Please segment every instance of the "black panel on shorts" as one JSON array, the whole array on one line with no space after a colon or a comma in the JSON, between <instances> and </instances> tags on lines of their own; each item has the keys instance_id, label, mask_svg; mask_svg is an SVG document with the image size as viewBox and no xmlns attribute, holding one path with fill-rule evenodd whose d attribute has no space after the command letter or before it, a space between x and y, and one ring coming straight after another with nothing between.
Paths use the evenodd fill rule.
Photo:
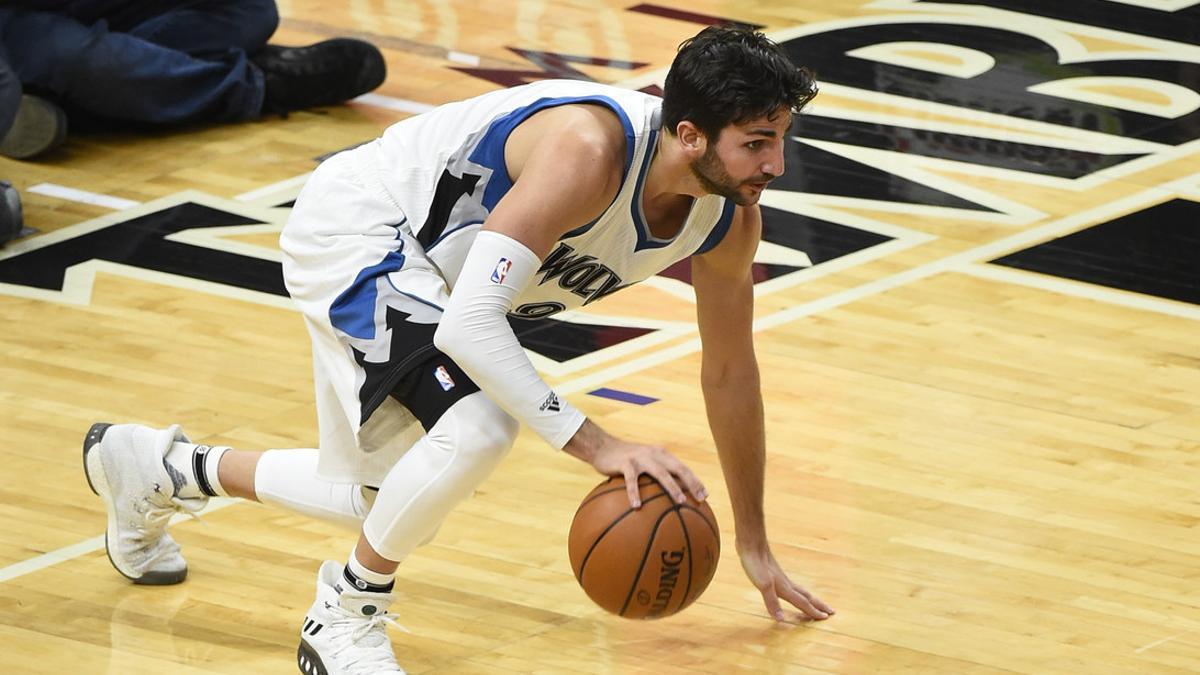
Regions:
<instances>
[{"instance_id":1,"label":"black panel on shorts","mask_svg":"<svg viewBox=\"0 0 1200 675\"><path fill-rule=\"evenodd\" d=\"M480 391L479 387L456 365L450 357L435 349L421 361L410 368L391 389L390 395L404 406L416 417L427 432L454 403L471 394Z\"/></svg>"}]
</instances>

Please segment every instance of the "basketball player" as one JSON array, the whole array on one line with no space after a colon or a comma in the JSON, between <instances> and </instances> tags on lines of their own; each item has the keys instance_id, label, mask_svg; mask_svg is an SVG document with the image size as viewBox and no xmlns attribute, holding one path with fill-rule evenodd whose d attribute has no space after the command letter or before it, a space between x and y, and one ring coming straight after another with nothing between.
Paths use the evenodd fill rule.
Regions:
<instances>
[{"instance_id":1,"label":"basketball player","mask_svg":"<svg viewBox=\"0 0 1200 675\"><path fill-rule=\"evenodd\" d=\"M545 81L453 103L394 125L378 140L327 159L304 187L281 238L285 279L312 338L321 448L250 452L192 444L176 425L160 431L142 426L96 424L85 441L86 474L108 507L107 547L113 566L136 583L165 584L184 580L187 565L164 526L175 511L198 511L210 496L234 496L279 505L355 528L361 534L345 565L327 561L319 571L316 599L303 624L298 664L305 673L400 672L385 631L396 565L433 535L446 515L484 480L508 451L521 424L603 474L625 476L632 506L639 507L636 476L649 473L678 501L707 494L698 477L665 449L615 438L586 418L540 379L515 337L507 317L538 317L589 303L690 257L703 347L703 392L733 509L738 556L773 617L783 620L780 597L816 620L833 614L830 607L788 579L769 548L763 517L764 421L751 329L753 296L750 269L762 229L757 201L769 182L784 172L783 145L793 115L815 95L814 80L762 34L713 26L682 45L665 82L665 98L580 81Z\"/></svg>"}]
</instances>

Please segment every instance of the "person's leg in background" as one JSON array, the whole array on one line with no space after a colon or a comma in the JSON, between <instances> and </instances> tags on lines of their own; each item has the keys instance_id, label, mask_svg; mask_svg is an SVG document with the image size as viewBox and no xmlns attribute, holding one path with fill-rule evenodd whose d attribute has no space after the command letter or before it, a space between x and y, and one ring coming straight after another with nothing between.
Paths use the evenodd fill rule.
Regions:
<instances>
[{"instance_id":1,"label":"person's leg in background","mask_svg":"<svg viewBox=\"0 0 1200 675\"><path fill-rule=\"evenodd\" d=\"M154 44L205 59L234 49L251 55L264 47L279 25L279 14L274 0L161 0L153 3L134 0L75 0L62 13L85 25L91 25L101 20L105 21L110 31L128 34Z\"/></svg>"},{"instance_id":2,"label":"person's leg in background","mask_svg":"<svg viewBox=\"0 0 1200 675\"><path fill-rule=\"evenodd\" d=\"M334 104L370 90L382 82L385 73L381 54L370 44L355 40L335 40L293 50L267 49L265 44L279 21L274 3L267 0L207 0L191 2L156 3L152 12L140 8L147 3L109 2L77 2L67 8L69 14L0 8L0 43L8 52L13 69L24 84L56 95L70 113L97 120L162 126L204 122L223 122L256 119L266 112L285 112L309 105ZM297 96L297 91L319 90L317 98Z\"/></svg>"},{"instance_id":3,"label":"person's leg in background","mask_svg":"<svg viewBox=\"0 0 1200 675\"><path fill-rule=\"evenodd\" d=\"M128 34L111 31L104 19L88 26L65 15L19 9L0 9L0 36L15 72L26 87L53 94L74 118L76 113L112 120L160 125L204 121L229 121L256 118L260 113L262 98L262 76L244 54L228 53L223 60L201 60Z\"/></svg>"},{"instance_id":4,"label":"person's leg in background","mask_svg":"<svg viewBox=\"0 0 1200 675\"><path fill-rule=\"evenodd\" d=\"M4 138L15 120L22 96L20 84L0 52L0 139ZM23 227L23 217L18 193L11 183L0 179L0 245L16 237Z\"/></svg>"},{"instance_id":5,"label":"person's leg in background","mask_svg":"<svg viewBox=\"0 0 1200 675\"><path fill-rule=\"evenodd\" d=\"M45 98L24 93L20 78L9 62L3 39L5 27L5 10L0 9L0 85L3 89L5 111L0 112L0 155L14 159L28 159L44 153L57 147L65 140L67 120L61 108Z\"/></svg>"},{"instance_id":6,"label":"person's leg in background","mask_svg":"<svg viewBox=\"0 0 1200 675\"><path fill-rule=\"evenodd\" d=\"M3 52L0 50L0 138L4 137L11 127L16 117L22 95L22 88L20 82L9 66Z\"/></svg>"},{"instance_id":7,"label":"person's leg in background","mask_svg":"<svg viewBox=\"0 0 1200 675\"><path fill-rule=\"evenodd\" d=\"M178 50L199 58L219 58L232 48L248 55L264 76L263 113L280 113L341 102L375 89L386 77L386 67L377 48L360 40L336 38L304 47L288 47L266 44L280 22L274 0L175 0L167 3L154 3L148 8L142 3L121 2L132 6L108 19L111 30L125 32L162 46ZM101 3L114 4L122 0L93 0Z\"/></svg>"}]
</instances>

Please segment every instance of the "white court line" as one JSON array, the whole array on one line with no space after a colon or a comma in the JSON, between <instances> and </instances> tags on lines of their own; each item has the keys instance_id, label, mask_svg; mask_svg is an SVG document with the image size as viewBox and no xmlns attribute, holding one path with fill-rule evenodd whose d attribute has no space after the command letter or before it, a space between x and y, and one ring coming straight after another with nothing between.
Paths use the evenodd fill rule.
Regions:
<instances>
[{"instance_id":1,"label":"white court line","mask_svg":"<svg viewBox=\"0 0 1200 675\"><path fill-rule=\"evenodd\" d=\"M1094 284L1042 274L1004 266L989 264L972 264L958 267L954 271L985 279L1048 291L1063 295L1087 299L1130 308L1155 312L1200 321L1200 308L1187 303L1173 301Z\"/></svg>"},{"instance_id":2,"label":"white court line","mask_svg":"<svg viewBox=\"0 0 1200 675\"><path fill-rule=\"evenodd\" d=\"M263 197L287 190L304 184L313 172L308 172L298 176L237 195L233 199L240 202L254 202Z\"/></svg>"},{"instance_id":3,"label":"white court line","mask_svg":"<svg viewBox=\"0 0 1200 675\"><path fill-rule=\"evenodd\" d=\"M0 569L0 583L49 567L55 564L86 555L100 549L104 548L104 535L100 535L38 556Z\"/></svg>"},{"instance_id":4,"label":"white court line","mask_svg":"<svg viewBox=\"0 0 1200 675\"><path fill-rule=\"evenodd\" d=\"M1177 635L1167 637L1148 644L1134 650L1135 655L1143 652L1168 642L1172 641L1190 634L1190 632L1185 632Z\"/></svg>"},{"instance_id":5,"label":"white court line","mask_svg":"<svg viewBox=\"0 0 1200 675\"><path fill-rule=\"evenodd\" d=\"M447 52L446 59L452 62L459 63L471 66L479 66L481 61L480 57L475 55L451 50Z\"/></svg>"},{"instance_id":6,"label":"white court line","mask_svg":"<svg viewBox=\"0 0 1200 675\"><path fill-rule=\"evenodd\" d=\"M434 109L436 106L409 100L390 97L372 93L368 93L360 96L352 100L353 102L405 112L418 114Z\"/></svg>"},{"instance_id":7,"label":"white court line","mask_svg":"<svg viewBox=\"0 0 1200 675\"><path fill-rule=\"evenodd\" d=\"M101 206L117 210L127 209L140 205L140 202L81 190L51 183L40 183L27 188L27 192L35 193L62 199Z\"/></svg>"},{"instance_id":8,"label":"white court line","mask_svg":"<svg viewBox=\"0 0 1200 675\"><path fill-rule=\"evenodd\" d=\"M30 559L13 564L0 569L0 583L8 581L49 567L59 563L78 558L104 548L105 544L105 535L100 535L80 542L45 553ZM210 513L234 503L234 499L224 498L212 498L203 513ZM192 518L184 514L175 514L169 523L174 524Z\"/></svg>"}]
</instances>

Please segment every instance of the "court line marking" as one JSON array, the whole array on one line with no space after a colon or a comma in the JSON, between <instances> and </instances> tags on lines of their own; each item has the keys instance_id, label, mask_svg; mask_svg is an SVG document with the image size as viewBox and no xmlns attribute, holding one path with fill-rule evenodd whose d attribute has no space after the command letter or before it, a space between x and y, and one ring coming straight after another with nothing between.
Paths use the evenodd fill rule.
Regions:
<instances>
[{"instance_id":1,"label":"court line marking","mask_svg":"<svg viewBox=\"0 0 1200 675\"><path fill-rule=\"evenodd\" d=\"M561 378L586 369L669 342L694 332L694 323L689 321L667 321L625 316L590 313L568 310L554 315L555 319L568 324L585 325L603 325L651 330L651 332L559 362L526 348L526 353L537 370L550 377Z\"/></svg>"},{"instance_id":2,"label":"court line marking","mask_svg":"<svg viewBox=\"0 0 1200 675\"><path fill-rule=\"evenodd\" d=\"M128 209L141 205L141 202L116 197L77 189L53 183L40 183L30 187L25 191L66 200L101 206L116 210Z\"/></svg>"},{"instance_id":3,"label":"court line marking","mask_svg":"<svg viewBox=\"0 0 1200 675\"><path fill-rule=\"evenodd\" d=\"M374 106L404 112L419 114L433 109L437 106L410 100L391 97L378 94L368 93L352 99L352 102Z\"/></svg>"},{"instance_id":4,"label":"court line marking","mask_svg":"<svg viewBox=\"0 0 1200 675\"><path fill-rule=\"evenodd\" d=\"M159 272L96 258L67 268L60 290L49 290L11 283L0 283L0 294L55 303L86 305L90 303L96 273L101 272L232 298L285 309L295 308L290 298L201 280L181 275ZM190 202L259 220L261 224L245 226L257 232L281 222L282 210L237 203L199 191L189 189L121 211L111 213L30 239L15 241L0 250L0 261L56 244L180 204ZM251 245L207 236L202 232L189 234L189 229L171 236L179 240L195 239L201 245L216 249L248 253L258 253L258 248ZM239 225L222 230L237 233ZM258 257L270 255L262 252Z\"/></svg>"},{"instance_id":5,"label":"court line marking","mask_svg":"<svg viewBox=\"0 0 1200 675\"><path fill-rule=\"evenodd\" d=\"M89 554L104 547L105 535L99 535L71 545L66 546L8 566L0 569L0 583L5 582L48 567L52 565Z\"/></svg>"},{"instance_id":6,"label":"court line marking","mask_svg":"<svg viewBox=\"0 0 1200 675\"><path fill-rule=\"evenodd\" d=\"M1174 12L1196 5L1200 0L1111 0L1119 3L1163 11Z\"/></svg>"},{"instance_id":7,"label":"court line marking","mask_svg":"<svg viewBox=\"0 0 1200 675\"><path fill-rule=\"evenodd\" d=\"M52 566L56 564L84 556L105 548L105 535L99 535L77 543L69 545L5 567L0 568L0 583L8 581ZM203 510L206 514L233 504L235 500L231 498L211 498L209 505ZM175 524L181 521L192 519L188 515L180 513L171 518L170 523Z\"/></svg>"},{"instance_id":8,"label":"court line marking","mask_svg":"<svg viewBox=\"0 0 1200 675\"><path fill-rule=\"evenodd\" d=\"M1164 638L1150 643L1134 650L1134 654L1138 654L1166 643L1191 634L1191 631L1187 631L1182 633Z\"/></svg>"},{"instance_id":9,"label":"court line marking","mask_svg":"<svg viewBox=\"0 0 1200 675\"><path fill-rule=\"evenodd\" d=\"M267 196L273 196L278 192L284 192L296 187L296 192L301 187L313 173L310 171L291 178L246 192L233 197L234 201L250 203L255 202ZM274 206L273 202L272 204L260 204L264 206Z\"/></svg>"},{"instance_id":10,"label":"court line marking","mask_svg":"<svg viewBox=\"0 0 1200 675\"><path fill-rule=\"evenodd\" d=\"M277 262L283 262L283 252L277 248L269 247L238 241L227 237L254 235L279 235L283 230L284 223L264 223L256 225L239 225L220 227L201 227L183 230L164 236L164 240L171 241L214 250L233 253L242 256Z\"/></svg>"},{"instance_id":11,"label":"court line marking","mask_svg":"<svg viewBox=\"0 0 1200 675\"><path fill-rule=\"evenodd\" d=\"M476 55L457 51L449 50L446 55L447 60L456 63L464 64L470 66L475 67L479 66L481 62L481 58Z\"/></svg>"},{"instance_id":12,"label":"court line marking","mask_svg":"<svg viewBox=\"0 0 1200 675\"><path fill-rule=\"evenodd\" d=\"M903 112L865 112L840 106L825 106L819 97L807 110L820 115L912 127L916 129L1034 143L1055 148L1084 150L1106 154L1141 154L1145 155L1072 180L1033 174L1022 176L1011 170L941 160L946 169L1008 181L1017 181L1079 191L1091 190L1184 158L1200 149L1200 139L1174 146L1131 139L1117 135L1013 117L951 105L822 82L821 90L836 97L850 98L875 105L891 106ZM877 0L868 6L875 9L917 13L885 14L819 22L767 33L776 42L848 28L907 23L941 23L990 27L1019 17L1022 32L1041 40L1056 50L1061 64L1122 59L1157 60L1166 56L1200 64L1200 48L1172 41L991 8L968 5L913 4L913 0ZM993 218L997 216L918 205L806 194L820 198L825 206L880 209L917 215L939 208L946 213L929 212L932 216ZM1124 52L1092 52L1076 38L1076 34L1135 45L1138 49ZM667 66L615 83L623 88L638 89L651 85L663 86ZM936 182L929 185L958 196L958 184L931 173ZM890 153L887 162L921 162L930 167L926 159L912 160L902 153ZM949 118L958 122L921 118L927 115Z\"/></svg>"},{"instance_id":13,"label":"court line marking","mask_svg":"<svg viewBox=\"0 0 1200 675\"><path fill-rule=\"evenodd\" d=\"M923 21L925 17L942 15L947 18L946 23L958 23L985 26L1003 26L1008 30L1038 37L1052 46L1060 53L1062 65L1080 62L1120 60L1158 60L1169 54L1171 60L1185 59L1200 62L1200 48L1191 43L1051 17L995 7L923 2L919 0L877 0L864 6L869 9L911 13L898 15L902 21ZM1092 51L1075 36L1105 40L1131 46L1127 50ZM1127 4L1144 3L1148 0L1113 0ZM1190 5L1197 4L1196 0L1175 0ZM1162 7L1156 0L1155 9L1175 10Z\"/></svg>"},{"instance_id":14,"label":"court line marking","mask_svg":"<svg viewBox=\"0 0 1200 675\"><path fill-rule=\"evenodd\" d=\"M979 263L963 265L954 271L989 280L1013 284L1079 298L1098 301L1129 308L1156 312L1182 318L1200 321L1200 308L1190 304L1109 287L1000 265Z\"/></svg>"}]
</instances>

